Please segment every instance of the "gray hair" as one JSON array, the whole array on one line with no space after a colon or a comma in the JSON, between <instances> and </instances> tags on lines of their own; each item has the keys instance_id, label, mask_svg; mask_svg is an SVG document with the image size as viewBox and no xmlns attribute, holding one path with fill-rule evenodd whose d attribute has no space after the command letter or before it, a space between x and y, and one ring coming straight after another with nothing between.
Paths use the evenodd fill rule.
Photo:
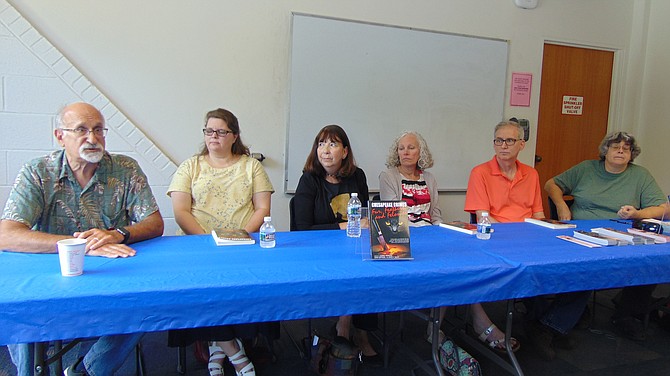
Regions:
<instances>
[{"instance_id":1,"label":"gray hair","mask_svg":"<svg viewBox=\"0 0 670 376\"><path fill-rule=\"evenodd\" d=\"M524 139L524 131L520 124L518 122L511 120L507 121L502 121L497 124L494 129L494 137L495 139L495 135L500 128L507 126L512 126L516 127L519 135L518 138L520 139Z\"/></svg>"},{"instance_id":2,"label":"gray hair","mask_svg":"<svg viewBox=\"0 0 670 376\"><path fill-rule=\"evenodd\" d=\"M63 128L64 126L63 120L64 110L69 106L67 105L63 105L59 110L56 115L55 120L55 127L58 128Z\"/></svg>"},{"instance_id":3,"label":"gray hair","mask_svg":"<svg viewBox=\"0 0 670 376\"><path fill-rule=\"evenodd\" d=\"M601 142L599 146L599 154L600 160L604 160L608 150L609 146L612 144L623 142L630 145L631 157L629 163L632 163L636 157L640 155L641 149L637 144L635 138L630 134L624 131L619 131L617 132L613 132L607 135Z\"/></svg>"},{"instance_id":4,"label":"gray hair","mask_svg":"<svg viewBox=\"0 0 670 376\"><path fill-rule=\"evenodd\" d=\"M387 168L398 167L400 163L398 152L398 146L400 139L408 135L413 135L416 137L419 144L419 151L420 149L419 159L417 163L417 167L422 170L433 166L434 161L432 155L424 138L416 131L403 131L400 135L396 137L391 146L387 157L386 164Z\"/></svg>"}]
</instances>

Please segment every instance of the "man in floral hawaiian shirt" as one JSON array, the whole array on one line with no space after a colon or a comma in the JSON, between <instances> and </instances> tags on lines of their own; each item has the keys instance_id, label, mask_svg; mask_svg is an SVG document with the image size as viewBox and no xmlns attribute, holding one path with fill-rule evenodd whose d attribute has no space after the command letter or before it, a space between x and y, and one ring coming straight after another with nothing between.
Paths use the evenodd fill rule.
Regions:
<instances>
[{"instance_id":1,"label":"man in floral hawaiian shirt","mask_svg":"<svg viewBox=\"0 0 670 376\"><path fill-rule=\"evenodd\" d=\"M75 237L87 239L87 255L113 258L134 256L135 252L128 244L159 236L163 234L163 220L146 178L136 161L127 156L110 154L105 151L105 138L107 131L102 114L92 105L85 103L75 103L65 107L58 115L54 135L62 149L31 161L22 167L10 193L0 221L0 250L30 253L55 253L57 240ZM65 371L69 375L111 375L122 365L141 337L142 333L100 337L83 357ZM32 359L33 346L27 344L9 345L11 355L20 375L33 375Z\"/></svg>"}]
</instances>

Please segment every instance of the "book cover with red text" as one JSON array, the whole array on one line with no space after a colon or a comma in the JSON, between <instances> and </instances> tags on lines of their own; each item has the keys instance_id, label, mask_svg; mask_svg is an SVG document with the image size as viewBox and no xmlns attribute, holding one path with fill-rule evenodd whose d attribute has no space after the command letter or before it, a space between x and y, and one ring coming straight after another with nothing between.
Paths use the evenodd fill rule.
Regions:
<instances>
[{"instance_id":1,"label":"book cover with red text","mask_svg":"<svg viewBox=\"0 0 670 376\"><path fill-rule=\"evenodd\" d=\"M407 203L403 201L389 201L385 200L377 201L373 200L369 202L369 218L371 253L372 260L412 260L410 244L410 240Z\"/></svg>"}]
</instances>

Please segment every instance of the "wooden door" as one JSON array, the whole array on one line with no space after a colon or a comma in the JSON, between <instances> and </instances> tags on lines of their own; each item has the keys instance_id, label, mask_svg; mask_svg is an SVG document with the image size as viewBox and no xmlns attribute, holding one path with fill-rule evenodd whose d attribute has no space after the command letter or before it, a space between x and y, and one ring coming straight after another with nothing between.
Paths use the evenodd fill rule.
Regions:
<instances>
[{"instance_id":1,"label":"wooden door","mask_svg":"<svg viewBox=\"0 0 670 376\"><path fill-rule=\"evenodd\" d=\"M614 53L610 51L565 46L545 43L544 48L542 69L535 164L539 174L541 187L550 179L585 159L598 159L598 145L607 132L608 117ZM580 111L577 106L565 109L572 114L564 113L564 96L577 97L577 104L582 97L581 114L573 114ZM543 204L546 216L549 216L547 195L543 188Z\"/></svg>"}]
</instances>

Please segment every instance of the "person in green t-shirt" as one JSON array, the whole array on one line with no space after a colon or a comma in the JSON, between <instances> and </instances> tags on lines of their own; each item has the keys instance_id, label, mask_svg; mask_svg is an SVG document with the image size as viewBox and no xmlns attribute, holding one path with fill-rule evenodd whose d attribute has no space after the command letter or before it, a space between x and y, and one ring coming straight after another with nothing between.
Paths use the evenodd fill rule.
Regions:
<instances>
[{"instance_id":1,"label":"person in green t-shirt","mask_svg":"<svg viewBox=\"0 0 670 376\"><path fill-rule=\"evenodd\" d=\"M634 159L642 153L633 136L625 132L614 132L604 137L599 147L599 160L586 160L545 182L545 189L556 206L559 220L582 219L598 219L617 218L628 219L661 218L666 210L667 199L651 174L643 167L633 164ZM626 287L622 290L621 297L612 320L615 326L628 338L642 342L645 338L643 326L634 316L644 314L651 301L651 295L656 285ZM563 195L570 195L574 197L574 202L570 208L564 200Z\"/></svg>"}]
</instances>

